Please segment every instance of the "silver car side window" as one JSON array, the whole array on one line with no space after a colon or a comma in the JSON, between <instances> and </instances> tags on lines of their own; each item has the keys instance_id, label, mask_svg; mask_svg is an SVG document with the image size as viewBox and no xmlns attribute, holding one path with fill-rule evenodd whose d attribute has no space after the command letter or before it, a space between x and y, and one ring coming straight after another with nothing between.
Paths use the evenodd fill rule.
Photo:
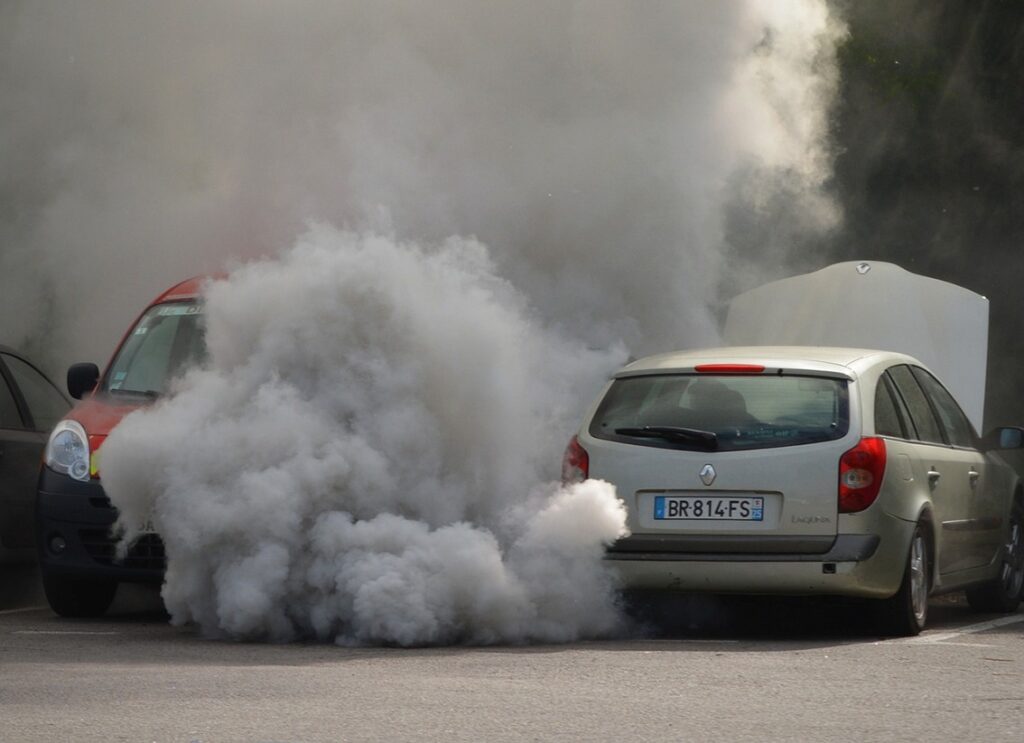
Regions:
<instances>
[{"instance_id":1,"label":"silver car side window","mask_svg":"<svg viewBox=\"0 0 1024 743\"><path fill-rule=\"evenodd\" d=\"M924 442L942 444L947 443L942 429L924 392L906 364L892 367L888 370L901 398L906 405L917 433L917 439Z\"/></svg>"},{"instance_id":2,"label":"silver car side window","mask_svg":"<svg viewBox=\"0 0 1024 743\"><path fill-rule=\"evenodd\" d=\"M962 447L974 447L976 443L976 436L970 423L952 396L937 379L925 370L919 367L913 367L912 372L932 401L951 444Z\"/></svg>"},{"instance_id":3,"label":"silver car side window","mask_svg":"<svg viewBox=\"0 0 1024 743\"><path fill-rule=\"evenodd\" d=\"M908 437L905 425L894 398L894 392L890 387L891 383L888 379L887 375L883 375L877 383L875 397L875 435L905 439Z\"/></svg>"}]
</instances>

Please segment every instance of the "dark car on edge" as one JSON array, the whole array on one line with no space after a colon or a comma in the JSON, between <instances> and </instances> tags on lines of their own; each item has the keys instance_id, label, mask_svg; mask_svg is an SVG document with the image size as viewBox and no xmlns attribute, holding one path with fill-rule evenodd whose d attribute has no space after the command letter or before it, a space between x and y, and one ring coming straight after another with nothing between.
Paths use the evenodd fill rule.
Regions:
<instances>
[{"instance_id":1,"label":"dark car on edge","mask_svg":"<svg viewBox=\"0 0 1024 743\"><path fill-rule=\"evenodd\" d=\"M41 371L21 353L5 346L0 346L0 564L31 562L34 558L32 509L40 463L49 431L66 413L70 407L69 401Z\"/></svg>"}]
</instances>

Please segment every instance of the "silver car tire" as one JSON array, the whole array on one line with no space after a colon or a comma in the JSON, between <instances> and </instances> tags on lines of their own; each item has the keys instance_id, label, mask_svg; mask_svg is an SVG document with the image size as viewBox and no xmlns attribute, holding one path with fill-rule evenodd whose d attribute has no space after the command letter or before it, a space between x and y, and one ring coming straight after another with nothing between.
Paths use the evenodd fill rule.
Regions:
<instances>
[{"instance_id":1,"label":"silver car tire","mask_svg":"<svg viewBox=\"0 0 1024 743\"><path fill-rule=\"evenodd\" d=\"M1012 510L999 573L995 579L989 582L967 590L966 595L969 604L974 611L984 612L1007 613L1015 611L1020 604L1024 587L1024 509L1018 501Z\"/></svg>"},{"instance_id":2,"label":"silver car tire","mask_svg":"<svg viewBox=\"0 0 1024 743\"><path fill-rule=\"evenodd\" d=\"M927 531L922 523L917 523L908 547L908 554L900 587L896 594L889 598L878 602L876 606L879 628L883 634L895 636L911 636L919 634L924 628L927 620L928 602L931 586L931 565L930 548Z\"/></svg>"}]
</instances>

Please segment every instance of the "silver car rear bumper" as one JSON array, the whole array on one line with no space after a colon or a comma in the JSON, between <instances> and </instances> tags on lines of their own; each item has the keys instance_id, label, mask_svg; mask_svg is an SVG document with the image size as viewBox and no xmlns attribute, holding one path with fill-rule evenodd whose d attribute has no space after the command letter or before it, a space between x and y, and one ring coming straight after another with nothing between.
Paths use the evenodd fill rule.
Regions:
<instances>
[{"instance_id":1,"label":"silver car rear bumper","mask_svg":"<svg viewBox=\"0 0 1024 743\"><path fill-rule=\"evenodd\" d=\"M906 564L907 552L914 524L886 518L884 534L839 535L827 551L815 553L800 552L784 553L646 551L613 547L605 554L605 561L615 572L622 589L667 590L690 592L794 595L812 594L884 598L892 595L898 590ZM633 544L640 548L644 541L638 540Z\"/></svg>"}]
</instances>

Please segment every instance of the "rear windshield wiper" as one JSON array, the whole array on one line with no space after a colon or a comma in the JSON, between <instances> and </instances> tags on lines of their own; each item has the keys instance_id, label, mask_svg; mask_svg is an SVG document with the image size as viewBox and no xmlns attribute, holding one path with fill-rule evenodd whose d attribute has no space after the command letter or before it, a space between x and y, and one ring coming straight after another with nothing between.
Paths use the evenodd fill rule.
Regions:
<instances>
[{"instance_id":1,"label":"rear windshield wiper","mask_svg":"<svg viewBox=\"0 0 1024 743\"><path fill-rule=\"evenodd\" d=\"M150 399L155 399L159 397L160 393L154 390L138 390L119 388L112 388L107 390L109 394L120 395L133 395L146 397Z\"/></svg>"},{"instance_id":2,"label":"rear windshield wiper","mask_svg":"<svg viewBox=\"0 0 1024 743\"><path fill-rule=\"evenodd\" d=\"M614 429L616 434L625 436L647 438L659 438L667 440L697 445L708 450L715 450L718 446L717 436L714 432L690 428L671 426L645 426L641 427L627 427Z\"/></svg>"}]
</instances>

